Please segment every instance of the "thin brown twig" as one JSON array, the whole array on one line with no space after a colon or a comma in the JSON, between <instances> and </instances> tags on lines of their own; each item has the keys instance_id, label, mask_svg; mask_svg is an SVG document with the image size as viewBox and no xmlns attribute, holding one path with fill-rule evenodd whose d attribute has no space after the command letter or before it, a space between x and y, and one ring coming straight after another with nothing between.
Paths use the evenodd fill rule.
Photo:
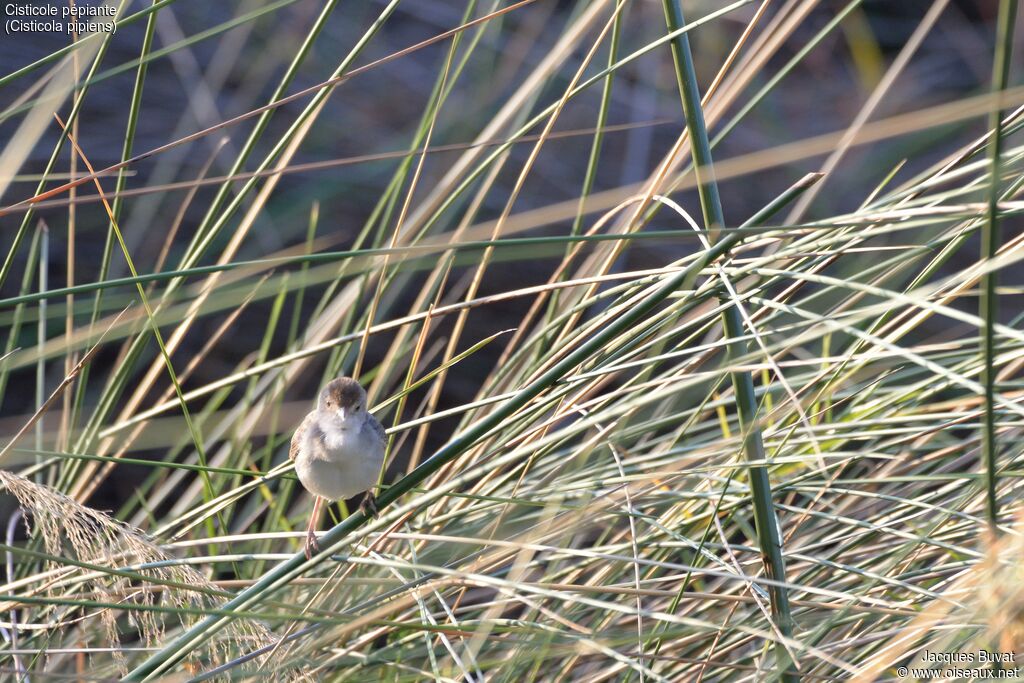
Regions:
<instances>
[{"instance_id":1,"label":"thin brown twig","mask_svg":"<svg viewBox=\"0 0 1024 683\"><path fill-rule=\"evenodd\" d=\"M233 175L204 177L202 172L194 179L173 182L106 193L107 197L118 198L135 197L144 195L187 190L194 191L199 188L229 182L239 182L255 178L263 178L280 175L324 170L359 164L407 158L413 156L429 155L535 142L541 138L540 133L524 135L514 138L496 138L466 142L455 142L410 150L404 149L348 156L290 165L283 168L270 168L259 171L240 172ZM71 199L46 199L30 203L22 202L0 209L0 216L38 209L62 208L71 204ZM680 119L670 116L642 121L624 123L605 126L604 133L628 132L637 129L679 123ZM593 126L551 132L546 138L552 140L589 136L597 132ZM77 204L100 202L100 194L85 194L74 199ZM112 171L105 170L96 172L95 176L112 175ZM75 178L86 178L75 174Z\"/></svg>"}]
</instances>

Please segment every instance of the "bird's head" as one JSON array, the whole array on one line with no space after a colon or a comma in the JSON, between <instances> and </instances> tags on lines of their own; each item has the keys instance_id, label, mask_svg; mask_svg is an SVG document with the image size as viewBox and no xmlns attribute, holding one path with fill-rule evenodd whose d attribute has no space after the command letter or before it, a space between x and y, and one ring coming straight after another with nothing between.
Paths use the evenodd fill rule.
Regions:
<instances>
[{"instance_id":1,"label":"bird's head","mask_svg":"<svg viewBox=\"0 0 1024 683\"><path fill-rule=\"evenodd\" d=\"M367 396L365 391L357 381L348 377L342 377L333 380L326 385L319 395L318 404L318 410L335 416L340 422L339 426L343 429L360 425L365 416Z\"/></svg>"}]
</instances>

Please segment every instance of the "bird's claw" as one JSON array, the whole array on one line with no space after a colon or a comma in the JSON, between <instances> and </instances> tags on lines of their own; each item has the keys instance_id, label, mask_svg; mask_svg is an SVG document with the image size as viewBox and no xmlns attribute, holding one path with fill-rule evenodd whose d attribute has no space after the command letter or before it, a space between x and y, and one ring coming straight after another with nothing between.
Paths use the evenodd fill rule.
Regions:
<instances>
[{"instance_id":1,"label":"bird's claw","mask_svg":"<svg viewBox=\"0 0 1024 683\"><path fill-rule=\"evenodd\" d=\"M320 548L316 536L315 532L310 531L307 535L304 551L306 559L310 560L313 554L319 552Z\"/></svg>"},{"instance_id":2,"label":"bird's claw","mask_svg":"<svg viewBox=\"0 0 1024 683\"><path fill-rule=\"evenodd\" d=\"M379 509L374 495L368 491L365 495L360 507L365 513L374 518L379 517Z\"/></svg>"}]
</instances>

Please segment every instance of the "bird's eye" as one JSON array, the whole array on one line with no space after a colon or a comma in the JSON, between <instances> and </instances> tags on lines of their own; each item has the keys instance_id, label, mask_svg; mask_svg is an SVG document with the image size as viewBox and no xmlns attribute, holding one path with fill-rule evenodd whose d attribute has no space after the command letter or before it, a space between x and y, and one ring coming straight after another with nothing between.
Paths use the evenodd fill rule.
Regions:
<instances>
[{"instance_id":1,"label":"bird's eye","mask_svg":"<svg viewBox=\"0 0 1024 683\"><path fill-rule=\"evenodd\" d=\"M354 406L354 410L358 411L359 410L361 409L361 404L357 403Z\"/></svg>"},{"instance_id":2,"label":"bird's eye","mask_svg":"<svg viewBox=\"0 0 1024 683\"><path fill-rule=\"evenodd\" d=\"M328 408L329 407L332 405L332 401L329 399L328 398L325 402L325 404Z\"/></svg>"}]
</instances>

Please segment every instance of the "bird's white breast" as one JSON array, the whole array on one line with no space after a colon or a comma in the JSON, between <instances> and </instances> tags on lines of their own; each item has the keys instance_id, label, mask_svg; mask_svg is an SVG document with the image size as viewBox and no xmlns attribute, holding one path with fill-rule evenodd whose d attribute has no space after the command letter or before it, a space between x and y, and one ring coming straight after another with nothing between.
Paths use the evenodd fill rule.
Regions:
<instances>
[{"instance_id":1,"label":"bird's white breast","mask_svg":"<svg viewBox=\"0 0 1024 683\"><path fill-rule=\"evenodd\" d=\"M305 488L316 495L332 500L347 499L375 486L384 457L384 444L376 435L370 425L364 423L357 429L341 429L332 420L320 420L307 431L300 454L296 459L296 473Z\"/></svg>"}]
</instances>

